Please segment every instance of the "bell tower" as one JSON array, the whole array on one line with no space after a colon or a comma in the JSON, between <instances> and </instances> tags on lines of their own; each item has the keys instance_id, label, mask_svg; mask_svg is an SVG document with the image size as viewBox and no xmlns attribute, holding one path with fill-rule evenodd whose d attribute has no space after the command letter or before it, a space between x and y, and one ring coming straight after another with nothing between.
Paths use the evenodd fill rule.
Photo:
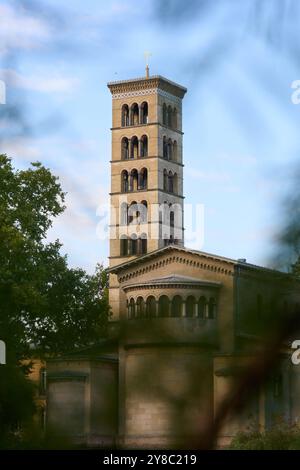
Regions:
<instances>
[{"instance_id":1,"label":"bell tower","mask_svg":"<svg viewBox=\"0 0 300 470\"><path fill-rule=\"evenodd\" d=\"M111 178L110 257L110 268L135 257L140 256L170 244L184 245L183 214L183 172L182 149L182 101L187 89L161 76L149 76L148 66L146 77L107 83L112 95L112 143ZM119 315L119 286L115 275L110 275L110 302L115 320Z\"/></svg>"}]
</instances>

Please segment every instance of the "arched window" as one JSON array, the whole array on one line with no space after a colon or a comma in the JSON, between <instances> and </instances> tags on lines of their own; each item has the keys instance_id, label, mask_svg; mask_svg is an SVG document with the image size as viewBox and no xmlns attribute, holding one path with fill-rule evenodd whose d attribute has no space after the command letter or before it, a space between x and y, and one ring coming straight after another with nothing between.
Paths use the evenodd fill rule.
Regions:
<instances>
[{"instance_id":1,"label":"arched window","mask_svg":"<svg viewBox=\"0 0 300 470\"><path fill-rule=\"evenodd\" d=\"M178 154L177 141L174 141L173 144L173 159L174 161L178 161Z\"/></svg>"},{"instance_id":2,"label":"arched window","mask_svg":"<svg viewBox=\"0 0 300 470\"><path fill-rule=\"evenodd\" d=\"M147 102L143 102L141 106L141 124L147 124L148 122L148 104Z\"/></svg>"},{"instance_id":3,"label":"arched window","mask_svg":"<svg viewBox=\"0 0 300 470\"><path fill-rule=\"evenodd\" d=\"M169 139L167 145L167 158L168 160L172 160L173 158L172 152L173 148L172 141L173 140Z\"/></svg>"},{"instance_id":4,"label":"arched window","mask_svg":"<svg viewBox=\"0 0 300 470\"><path fill-rule=\"evenodd\" d=\"M130 157L132 159L137 158L138 156L138 138L135 136L134 135L131 139Z\"/></svg>"},{"instance_id":5,"label":"arched window","mask_svg":"<svg viewBox=\"0 0 300 470\"><path fill-rule=\"evenodd\" d=\"M129 188L128 181L128 172L125 170L123 170L121 174L121 192L128 192Z\"/></svg>"},{"instance_id":6,"label":"arched window","mask_svg":"<svg viewBox=\"0 0 300 470\"><path fill-rule=\"evenodd\" d=\"M163 105L163 125L167 125L167 107L165 103Z\"/></svg>"},{"instance_id":7,"label":"arched window","mask_svg":"<svg viewBox=\"0 0 300 470\"><path fill-rule=\"evenodd\" d=\"M171 193L173 193L174 189L173 175L171 171L169 171L168 178L168 191Z\"/></svg>"},{"instance_id":8,"label":"arched window","mask_svg":"<svg viewBox=\"0 0 300 470\"><path fill-rule=\"evenodd\" d=\"M170 240L171 238L173 243L174 239L173 241L174 238L174 232L175 218L174 211L170 211Z\"/></svg>"},{"instance_id":9,"label":"arched window","mask_svg":"<svg viewBox=\"0 0 300 470\"><path fill-rule=\"evenodd\" d=\"M178 177L176 172L173 176L173 190L172 193L173 191L176 195L178 192Z\"/></svg>"},{"instance_id":10,"label":"arched window","mask_svg":"<svg viewBox=\"0 0 300 470\"><path fill-rule=\"evenodd\" d=\"M124 104L122 107L122 124L120 125L124 126L122 127L129 126L129 108L127 104Z\"/></svg>"},{"instance_id":11,"label":"arched window","mask_svg":"<svg viewBox=\"0 0 300 470\"><path fill-rule=\"evenodd\" d=\"M128 221L128 206L126 202L122 202L120 208L120 225L127 225Z\"/></svg>"},{"instance_id":12,"label":"arched window","mask_svg":"<svg viewBox=\"0 0 300 470\"><path fill-rule=\"evenodd\" d=\"M136 191L138 188L138 173L136 169L133 169L130 174L130 190L132 191Z\"/></svg>"},{"instance_id":13,"label":"arched window","mask_svg":"<svg viewBox=\"0 0 300 470\"><path fill-rule=\"evenodd\" d=\"M163 176L163 187L165 191L168 191L168 174L166 169L164 169Z\"/></svg>"},{"instance_id":14,"label":"arched window","mask_svg":"<svg viewBox=\"0 0 300 470\"><path fill-rule=\"evenodd\" d=\"M158 316L163 317L168 317L169 315L169 300L167 296L166 295L162 295L159 299L158 306Z\"/></svg>"},{"instance_id":15,"label":"arched window","mask_svg":"<svg viewBox=\"0 0 300 470\"><path fill-rule=\"evenodd\" d=\"M128 208L128 224L134 225L137 223L138 215L138 206L136 202L137 201L132 201Z\"/></svg>"},{"instance_id":16,"label":"arched window","mask_svg":"<svg viewBox=\"0 0 300 470\"><path fill-rule=\"evenodd\" d=\"M145 303L143 298L142 297L138 297L137 299L136 306L136 316L139 317L144 317L145 315Z\"/></svg>"},{"instance_id":17,"label":"arched window","mask_svg":"<svg viewBox=\"0 0 300 470\"><path fill-rule=\"evenodd\" d=\"M181 317L182 311L182 298L178 295L177 295L173 297L171 307L171 316L174 317Z\"/></svg>"},{"instance_id":18,"label":"arched window","mask_svg":"<svg viewBox=\"0 0 300 470\"><path fill-rule=\"evenodd\" d=\"M198 302L198 317L201 318L205 318L206 300L207 299L203 296L201 296Z\"/></svg>"},{"instance_id":19,"label":"arched window","mask_svg":"<svg viewBox=\"0 0 300 470\"><path fill-rule=\"evenodd\" d=\"M149 296L146 301L146 313L147 317L155 317L156 315L156 301L154 296Z\"/></svg>"},{"instance_id":20,"label":"arched window","mask_svg":"<svg viewBox=\"0 0 300 470\"><path fill-rule=\"evenodd\" d=\"M137 255L137 238L136 234L132 234L129 240L129 255L133 256L136 255Z\"/></svg>"},{"instance_id":21,"label":"arched window","mask_svg":"<svg viewBox=\"0 0 300 470\"><path fill-rule=\"evenodd\" d=\"M140 172L140 178L139 185L139 189L147 189L147 177L148 173L146 168L142 168Z\"/></svg>"},{"instance_id":22,"label":"arched window","mask_svg":"<svg viewBox=\"0 0 300 470\"><path fill-rule=\"evenodd\" d=\"M141 201L140 206L140 223L147 223L148 217L148 208L147 201Z\"/></svg>"},{"instance_id":23,"label":"arched window","mask_svg":"<svg viewBox=\"0 0 300 470\"><path fill-rule=\"evenodd\" d=\"M121 142L121 159L123 160L127 160L129 157L129 142L127 137L123 137L123 138Z\"/></svg>"},{"instance_id":24,"label":"arched window","mask_svg":"<svg viewBox=\"0 0 300 470\"><path fill-rule=\"evenodd\" d=\"M186 316L189 317L194 317L195 307L195 298L192 296L188 296L186 300Z\"/></svg>"},{"instance_id":25,"label":"arched window","mask_svg":"<svg viewBox=\"0 0 300 470\"><path fill-rule=\"evenodd\" d=\"M164 136L163 139L163 157L164 159L168 159L168 146L166 136Z\"/></svg>"},{"instance_id":26,"label":"arched window","mask_svg":"<svg viewBox=\"0 0 300 470\"><path fill-rule=\"evenodd\" d=\"M147 236L144 232L139 239L140 246L139 253L142 254L142 255L147 253Z\"/></svg>"},{"instance_id":27,"label":"arched window","mask_svg":"<svg viewBox=\"0 0 300 470\"><path fill-rule=\"evenodd\" d=\"M133 298L131 298L129 304L129 318L131 319L135 318L135 303Z\"/></svg>"},{"instance_id":28,"label":"arched window","mask_svg":"<svg viewBox=\"0 0 300 470\"><path fill-rule=\"evenodd\" d=\"M172 119L173 123L172 121L173 125L173 128L176 129L178 128L177 115L177 110L175 107L173 110L173 121Z\"/></svg>"},{"instance_id":29,"label":"arched window","mask_svg":"<svg viewBox=\"0 0 300 470\"><path fill-rule=\"evenodd\" d=\"M134 103L133 105L132 103L131 110L130 123L133 127L134 126L139 124L139 108L137 104L138 103Z\"/></svg>"},{"instance_id":30,"label":"arched window","mask_svg":"<svg viewBox=\"0 0 300 470\"><path fill-rule=\"evenodd\" d=\"M122 235L120 239L120 255L123 256L127 256L128 254L128 240L126 236L124 235Z\"/></svg>"},{"instance_id":31,"label":"arched window","mask_svg":"<svg viewBox=\"0 0 300 470\"><path fill-rule=\"evenodd\" d=\"M214 319L216 316L216 304L215 297L214 299L213 297L209 299L208 308L208 318L210 319Z\"/></svg>"},{"instance_id":32,"label":"arched window","mask_svg":"<svg viewBox=\"0 0 300 470\"><path fill-rule=\"evenodd\" d=\"M167 114L167 125L170 127L172 127L172 123L173 113L172 108L169 104Z\"/></svg>"},{"instance_id":33,"label":"arched window","mask_svg":"<svg viewBox=\"0 0 300 470\"><path fill-rule=\"evenodd\" d=\"M140 145L140 155L141 157L145 157L148 156L148 137L145 135L144 134L141 138Z\"/></svg>"}]
</instances>

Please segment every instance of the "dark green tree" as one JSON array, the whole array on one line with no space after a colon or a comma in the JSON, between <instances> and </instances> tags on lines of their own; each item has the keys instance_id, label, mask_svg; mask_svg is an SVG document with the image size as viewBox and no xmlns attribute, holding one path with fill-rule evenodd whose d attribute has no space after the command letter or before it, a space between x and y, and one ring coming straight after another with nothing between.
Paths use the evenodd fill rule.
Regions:
<instances>
[{"instance_id":1,"label":"dark green tree","mask_svg":"<svg viewBox=\"0 0 300 470\"><path fill-rule=\"evenodd\" d=\"M97 266L95 274L91 276L81 269L69 269L67 262L67 258L60 253L61 244L57 241L53 243L46 243L47 230L51 227L54 218L60 215L65 209L64 202L65 195L57 178L47 169L39 163L33 163L28 170L14 170L11 159L4 155L0 155L0 338L6 342L8 362L12 364L29 357L34 352L55 354L91 344L105 333L109 310L106 291L107 283L106 271L101 266Z\"/></svg>"},{"instance_id":2,"label":"dark green tree","mask_svg":"<svg viewBox=\"0 0 300 470\"><path fill-rule=\"evenodd\" d=\"M293 265L292 263L291 270L292 268L292 272L296 277L300 278L300 256Z\"/></svg>"}]
</instances>

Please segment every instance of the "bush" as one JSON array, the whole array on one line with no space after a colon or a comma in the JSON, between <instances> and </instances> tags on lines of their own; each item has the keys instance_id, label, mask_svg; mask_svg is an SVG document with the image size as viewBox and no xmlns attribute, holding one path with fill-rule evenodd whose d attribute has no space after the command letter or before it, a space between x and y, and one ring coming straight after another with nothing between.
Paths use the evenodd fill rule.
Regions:
<instances>
[{"instance_id":1,"label":"bush","mask_svg":"<svg viewBox=\"0 0 300 470\"><path fill-rule=\"evenodd\" d=\"M283 423L274 426L269 430L262 432L255 431L241 432L234 437L228 449L237 450L300 450L300 429L297 425L291 426Z\"/></svg>"}]
</instances>

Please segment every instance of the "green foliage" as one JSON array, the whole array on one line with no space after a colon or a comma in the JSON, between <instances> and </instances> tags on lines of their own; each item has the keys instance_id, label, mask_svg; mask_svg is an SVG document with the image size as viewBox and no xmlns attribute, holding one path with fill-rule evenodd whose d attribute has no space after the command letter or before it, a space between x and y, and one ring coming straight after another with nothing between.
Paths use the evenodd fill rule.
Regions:
<instances>
[{"instance_id":1,"label":"green foliage","mask_svg":"<svg viewBox=\"0 0 300 470\"><path fill-rule=\"evenodd\" d=\"M33 350L42 354L46 352L53 354L71 350L77 346L86 346L97 340L105 331L109 311L107 296L107 275L102 266L97 266L95 275L89 275L81 269L70 269L67 264L67 258L60 254L61 244L57 241L53 243L46 243L47 230L51 227L54 218L63 212L65 195L56 177L39 163L33 163L29 169L20 171L14 169L10 158L0 154L0 338L6 342L8 362L13 363L30 356Z\"/></svg>"},{"instance_id":2,"label":"green foliage","mask_svg":"<svg viewBox=\"0 0 300 470\"><path fill-rule=\"evenodd\" d=\"M233 439L229 448L233 450L300 450L300 429L296 426L289 426L285 423L281 423L276 425L268 431L262 432L255 431L243 432L238 433Z\"/></svg>"},{"instance_id":3,"label":"green foliage","mask_svg":"<svg viewBox=\"0 0 300 470\"><path fill-rule=\"evenodd\" d=\"M23 372L20 368L7 365L5 366L1 365L0 369L0 427L1 431L0 448L9 448L13 442L16 442L20 437L21 429L31 422L32 415L35 410L34 399L34 385L25 376Z\"/></svg>"},{"instance_id":4,"label":"green foliage","mask_svg":"<svg viewBox=\"0 0 300 470\"><path fill-rule=\"evenodd\" d=\"M300 278L300 258L298 258L296 262L293 265L292 263L291 269L292 267L292 272L296 277Z\"/></svg>"}]
</instances>

